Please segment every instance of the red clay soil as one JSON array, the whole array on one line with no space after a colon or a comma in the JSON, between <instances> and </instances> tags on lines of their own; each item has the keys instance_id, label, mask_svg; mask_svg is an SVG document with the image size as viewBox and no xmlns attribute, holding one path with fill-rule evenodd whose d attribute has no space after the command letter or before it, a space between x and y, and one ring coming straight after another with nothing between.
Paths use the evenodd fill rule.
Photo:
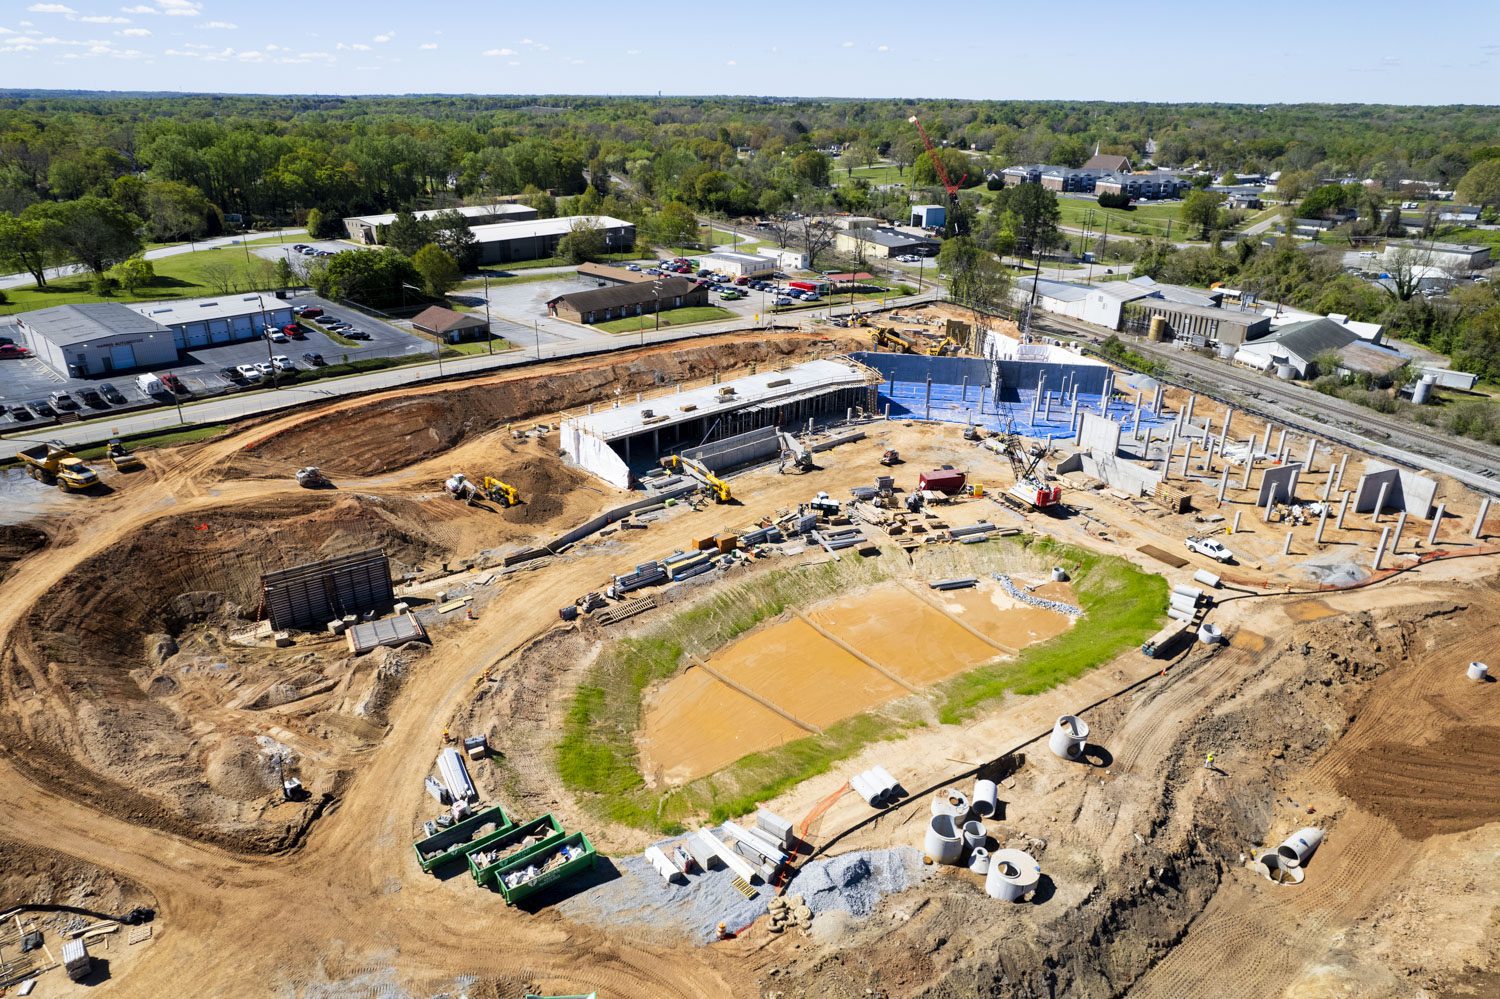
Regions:
<instances>
[{"instance_id":1,"label":"red clay soil","mask_svg":"<svg viewBox=\"0 0 1500 999\"><path fill-rule=\"evenodd\" d=\"M1414 839L1469 830L1500 819L1500 762L1487 749L1500 743L1500 728L1450 725L1432 733L1432 741L1420 746L1389 742L1377 743L1362 755L1360 766L1341 776L1339 790L1366 809L1391 821L1406 837Z\"/></svg>"}]
</instances>

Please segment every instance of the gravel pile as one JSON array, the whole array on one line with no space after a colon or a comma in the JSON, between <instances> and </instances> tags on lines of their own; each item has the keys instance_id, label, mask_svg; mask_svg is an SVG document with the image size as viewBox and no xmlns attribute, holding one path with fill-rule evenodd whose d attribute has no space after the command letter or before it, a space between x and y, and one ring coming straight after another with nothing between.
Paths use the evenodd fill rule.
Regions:
<instances>
[{"instance_id":1,"label":"gravel pile","mask_svg":"<svg viewBox=\"0 0 1500 999\"><path fill-rule=\"evenodd\" d=\"M1016 586L1009 576L1003 573L995 573L994 577L1009 594L1022 602L1035 607L1059 612L1072 617L1081 616L1083 612L1081 608L1061 602L1044 599L1026 591Z\"/></svg>"},{"instance_id":2,"label":"gravel pile","mask_svg":"<svg viewBox=\"0 0 1500 999\"><path fill-rule=\"evenodd\" d=\"M903 891L927 875L928 869L923 865L921 852L915 848L898 847L882 850L856 852L810 863L792 883L788 891L801 895L814 914L842 911L856 917L869 916L884 896Z\"/></svg>"}]
</instances>

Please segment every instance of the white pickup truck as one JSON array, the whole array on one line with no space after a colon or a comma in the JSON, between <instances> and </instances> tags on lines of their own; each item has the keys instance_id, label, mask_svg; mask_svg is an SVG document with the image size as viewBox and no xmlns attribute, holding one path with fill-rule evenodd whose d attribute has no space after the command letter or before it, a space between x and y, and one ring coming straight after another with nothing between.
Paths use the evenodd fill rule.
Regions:
<instances>
[{"instance_id":1,"label":"white pickup truck","mask_svg":"<svg viewBox=\"0 0 1500 999\"><path fill-rule=\"evenodd\" d=\"M1186 548L1222 563L1227 563L1234 560L1233 554L1220 542L1212 538L1197 536L1190 536L1185 540Z\"/></svg>"}]
</instances>

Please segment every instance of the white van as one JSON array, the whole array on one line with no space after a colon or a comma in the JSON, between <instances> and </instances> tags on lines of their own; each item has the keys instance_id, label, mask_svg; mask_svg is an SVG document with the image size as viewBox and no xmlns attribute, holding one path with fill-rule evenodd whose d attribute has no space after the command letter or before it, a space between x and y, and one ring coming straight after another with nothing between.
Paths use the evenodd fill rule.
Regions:
<instances>
[{"instance_id":1,"label":"white van","mask_svg":"<svg viewBox=\"0 0 1500 999\"><path fill-rule=\"evenodd\" d=\"M159 377L153 374L141 374L136 377L135 381L138 388L147 395L170 394L164 384Z\"/></svg>"}]
</instances>

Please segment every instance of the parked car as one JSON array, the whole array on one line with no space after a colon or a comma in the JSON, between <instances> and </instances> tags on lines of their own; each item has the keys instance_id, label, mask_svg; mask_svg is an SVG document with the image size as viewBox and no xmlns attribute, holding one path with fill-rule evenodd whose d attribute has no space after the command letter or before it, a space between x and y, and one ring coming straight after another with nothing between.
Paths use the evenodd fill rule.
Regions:
<instances>
[{"instance_id":1,"label":"parked car","mask_svg":"<svg viewBox=\"0 0 1500 999\"><path fill-rule=\"evenodd\" d=\"M774 305L778 307L785 307L793 304L793 300L786 296L780 296L774 300Z\"/></svg>"},{"instance_id":2,"label":"parked car","mask_svg":"<svg viewBox=\"0 0 1500 999\"><path fill-rule=\"evenodd\" d=\"M294 371L295 367L291 359L285 355L274 355L271 359L271 363L275 370L283 372Z\"/></svg>"},{"instance_id":3,"label":"parked car","mask_svg":"<svg viewBox=\"0 0 1500 999\"><path fill-rule=\"evenodd\" d=\"M92 408L101 409L108 408L108 404L97 390L91 387L84 387L76 391L84 404Z\"/></svg>"},{"instance_id":4,"label":"parked car","mask_svg":"<svg viewBox=\"0 0 1500 999\"><path fill-rule=\"evenodd\" d=\"M218 369L217 374L222 378L232 383L238 384L244 381L244 376L234 367L231 366Z\"/></svg>"},{"instance_id":5,"label":"parked car","mask_svg":"<svg viewBox=\"0 0 1500 999\"><path fill-rule=\"evenodd\" d=\"M286 325L282 327L282 332L292 339L305 339L305 332L301 326L295 322Z\"/></svg>"},{"instance_id":6,"label":"parked car","mask_svg":"<svg viewBox=\"0 0 1500 999\"><path fill-rule=\"evenodd\" d=\"M806 292L802 297L805 302L814 302L821 301L821 297L815 292Z\"/></svg>"},{"instance_id":7,"label":"parked car","mask_svg":"<svg viewBox=\"0 0 1500 999\"><path fill-rule=\"evenodd\" d=\"M254 366L257 371L264 377L272 376L276 370L272 363L268 362L256 362Z\"/></svg>"},{"instance_id":8,"label":"parked car","mask_svg":"<svg viewBox=\"0 0 1500 999\"><path fill-rule=\"evenodd\" d=\"M253 364L240 364L235 367L235 370L244 381L251 383L259 383L263 377L257 366Z\"/></svg>"},{"instance_id":9,"label":"parked car","mask_svg":"<svg viewBox=\"0 0 1500 999\"><path fill-rule=\"evenodd\" d=\"M1228 563L1234 561L1234 555L1220 542L1215 539L1203 536L1189 536L1185 541L1185 546L1191 550L1222 563Z\"/></svg>"},{"instance_id":10,"label":"parked car","mask_svg":"<svg viewBox=\"0 0 1500 999\"><path fill-rule=\"evenodd\" d=\"M326 362L320 353L313 352L309 352L302 355L303 360L311 367L315 367L324 366Z\"/></svg>"},{"instance_id":11,"label":"parked car","mask_svg":"<svg viewBox=\"0 0 1500 999\"><path fill-rule=\"evenodd\" d=\"M67 391L59 390L50 394L49 401L56 410L61 411L75 411L80 408L78 402L71 397Z\"/></svg>"},{"instance_id":12,"label":"parked car","mask_svg":"<svg viewBox=\"0 0 1500 999\"><path fill-rule=\"evenodd\" d=\"M730 301L738 300L746 297L744 292L734 288L728 288L720 293L721 300Z\"/></svg>"},{"instance_id":13,"label":"parked car","mask_svg":"<svg viewBox=\"0 0 1500 999\"><path fill-rule=\"evenodd\" d=\"M369 333L351 327L343 330L341 335L349 339L366 341L373 339Z\"/></svg>"},{"instance_id":14,"label":"parked car","mask_svg":"<svg viewBox=\"0 0 1500 999\"><path fill-rule=\"evenodd\" d=\"M273 343L284 343L288 342L288 335L281 330L273 328L267 328L264 332L265 337Z\"/></svg>"},{"instance_id":15,"label":"parked car","mask_svg":"<svg viewBox=\"0 0 1500 999\"><path fill-rule=\"evenodd\" d=\"M46 400L35 400L26 404L30 410L40 418L50 418L56 416L56 412Z\"/></svg>"},{"instance_id":16,"label":"parked car","mask_svg":"<svg viewBox=\"0 0 1500 999\"><path fill-rule=\"evenodd\" d=\"M106 400L115 405L124 405L127 400L119 390L109 382L99 384L99 390Z\"/></svg>"},{"instance_id":17,"label":"parked car","mask_svg":"<svg viewBox=\"0 0 1500 999\"><path fill-rule=\"evenodd\" d=\"M18 421L27 421L33 418L33 413L26 406L19 404L12 404L6 407L7 412L11 419Z\"/></svg>"},{"instance_id":18,"label":"parked car","mask_svg":"<svg viewBox=\"0 0 1500 999\"><path fill-rule=\"evenodd\" d=\"M290 248L293 250L300 253L309 247L308 245L299 243L300 244L295 244Z\"/></svg>"},{"instance_id":19,"label":"parked car","mask_svg":"<svg viewBox=\"0 0 1500 999\"><path fill-rule=\"evenodd\" d=\"M323 315L325 311L321 308L316 306L301 306L293 309L294 314L303 318L314 319Z\"/></svg>"},{"instance_id":20,"label":"parked car","mask_svg":"<svg viewBox=\"0 0 1500 999\"><path fill-rule=\"evenodd\" d=\"M169 372L160 375L159 377L162 383L172 395L182 396L190 394L186 385L182 382L178 376Z\"/></svg>"},{"instance_id":21,"label":"parked car","mask_svg":"<svg viewBox=\"0 0 1500 999\"><path fill-rule=\"evenodd\" d=\"M625 265L625 269L634 272L640 272L641 269L640 265L633 263L629 263Z\"/></svg>"},{"instance_id":22,"label":"parked car","mask_svg":"<svg viewBox=\"0 0 1500 999\"><path fill-rule=\"evenodd\" d=\"M30 351L13 343L0 344L0 359L20 359L32 356Z\"/></svg>"}]
</instances>

